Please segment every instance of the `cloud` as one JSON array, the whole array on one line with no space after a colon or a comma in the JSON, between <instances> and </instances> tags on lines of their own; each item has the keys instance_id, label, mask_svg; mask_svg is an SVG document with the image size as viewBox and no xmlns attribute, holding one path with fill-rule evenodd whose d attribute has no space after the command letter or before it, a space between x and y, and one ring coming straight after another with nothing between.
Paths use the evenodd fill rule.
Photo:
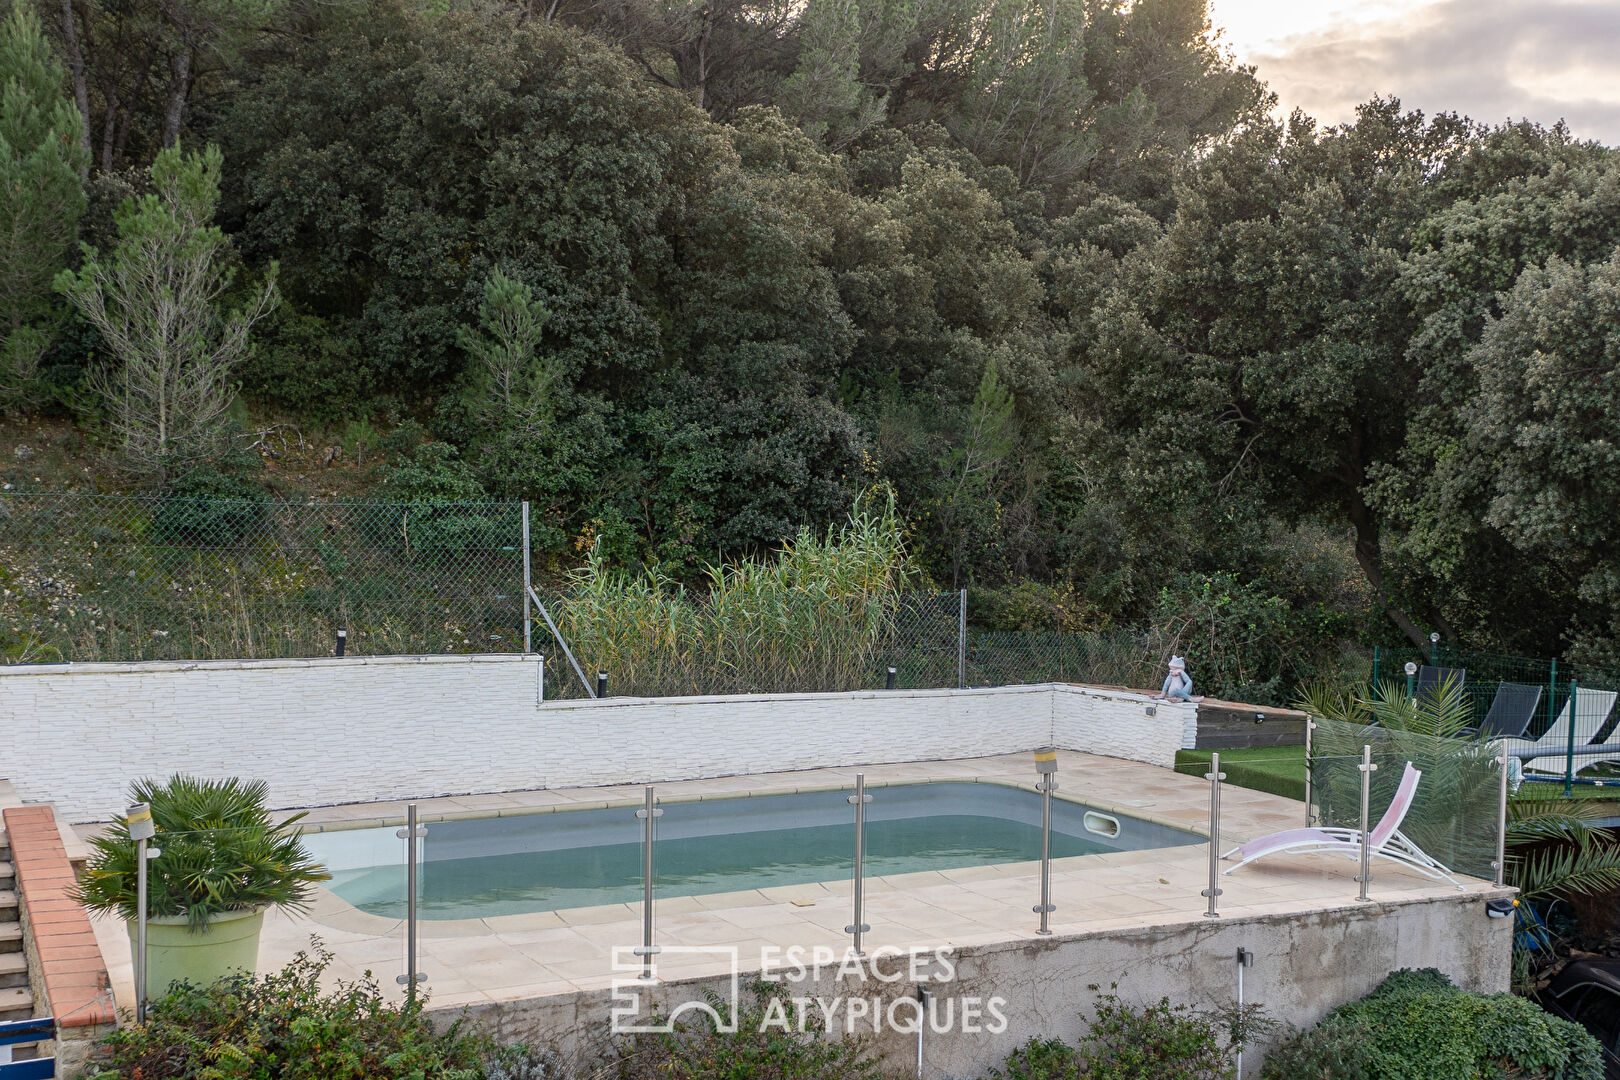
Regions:
<instances>
[{"instance_id":1,"label":"cloud","mask_svg":"<svg viewBox=\"0 0 1620 1080\"><path fill-rule=\"evenodd\" d=\"M1564 118L1576 136L1620 146L1620 54L1613 46L1620 38L1620 3L1572 0L1440 0L1401 17L1367 24L1343 24L1287 38L1249 57L1288 109L1298 106L1327 124L1351 120L1355 106L1376 94L1398 96L1405 107L1431 113L1453 111L1492 124L1527 118L1547 126Z\"/></svg>"}]
</instances>

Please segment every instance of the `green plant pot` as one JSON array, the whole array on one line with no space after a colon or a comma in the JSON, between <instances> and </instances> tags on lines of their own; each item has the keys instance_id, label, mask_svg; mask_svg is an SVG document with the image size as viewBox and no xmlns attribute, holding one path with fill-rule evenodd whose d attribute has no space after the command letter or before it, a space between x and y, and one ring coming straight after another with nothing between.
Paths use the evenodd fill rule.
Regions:
<instances>
[{"instance_id":1,"label":"green plant pot","mask_svg":"<svg viewBox=\"0 0 1620 1080\"><path fill-rule=\"evenodd\" d=\"M151 1000L162 996L174 982L186 981L199 986L210 985L224 975L240 970L255 972L263 920L263 911L229 912L214 917L201 933L191 933L185 916L156 917L148 919L147 980L147 999ZM133 951L137 936L136 924L126 923Z\"/></svg>"}]
</instances>

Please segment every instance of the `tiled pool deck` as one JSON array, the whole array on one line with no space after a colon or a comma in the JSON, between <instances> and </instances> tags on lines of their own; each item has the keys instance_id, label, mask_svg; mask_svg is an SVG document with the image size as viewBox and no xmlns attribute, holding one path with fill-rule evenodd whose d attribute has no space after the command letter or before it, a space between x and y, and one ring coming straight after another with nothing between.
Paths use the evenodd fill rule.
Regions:
<instances>
[{"instance_id":1,"label":"tiled pool deck","mask_svg":"<svg viewBox=\"0 0 1620 1080\"><path fill-rule=\"evenodd\" d=\"M421 923L420 961L435 1009L602 990L612 983L612 949L641 942L640 905L615 904L555 912ZM865 880L866 947L959 947L1034 938L1039 864L1017 863ZM1074 857L1054 861L1052 930L1058 935L1183 923L1202 918L1208 870L1206 845ZM767 946L844 949L850 943L851 882L841 881L700 896L660 898L656 905L656 941L661 945L736 945L745 959ZM259 970L278 968L317 935L336 956L329 974L350 980L372 970L390 996L399 996L394 977L403 971L402 922L365 914L326 892L305 916L266 915ZM1208 782L1137 762L1059 751L1059 797L1201 833L1208 832ZM1282 854L1221 879L1220 914L1226 918L1357 908L1356 863L1339 856ZM642 803L640 786L516 792L418 800L422 822L621 806L628 812ZM659 784L661 802L853 788L856 769L838 768ZM972 780L1032 786L1035 778L1030 754L864 767L869 785ZM1222 798L1222 846L1305 823L1302 803L1227 785ZM1459 896L1457 889L1375 859L1371 897L1377 903ZM405 803L371 803L317 808L304 820L307 828L320 830L403 825ZM121 1006L133 1001L128 943L122 923L98 918L96 928ZM671 979L718 974L713 957L669 955L659 963L659 975ZM1467 894L1499 895L1492 884L1463 878Z\"/></svg>"}]
</instances>

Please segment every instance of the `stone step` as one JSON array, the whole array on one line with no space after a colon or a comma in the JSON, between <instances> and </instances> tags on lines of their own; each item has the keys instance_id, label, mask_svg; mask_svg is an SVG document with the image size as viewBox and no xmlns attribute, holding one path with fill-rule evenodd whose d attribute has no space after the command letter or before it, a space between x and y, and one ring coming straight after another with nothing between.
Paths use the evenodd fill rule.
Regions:
<instances>
[{"instance_id":1,"label":"stone step","mask_svg":"<svg viewBox=\"0 0 1620 1080\"><path fill-rule=\"evenodd\" d=\"M28 975L26 955L20 952L0 953L0 990L28 985Z\"/></svg>"},{"instance_id":2,"label":"stone step","mask_svg":"<svg viewBox=\"0 0 1620 1080\"><path fill-rule=\"evenodd\" d=\"M16 892L9 889L0 888L0 921L12 921L18 919L18 898Z\"/></svg>"},{"instance_id":3,"label":"stone step","mask_svg":"<svg viewBox=\"0 0 1620 1080\"><path fill-rule=\"evenodd\" d=\"M13 888L14 876L14 869L9 857L0 860L0 887L9 888Z\"/></svg>"},{"instance_id":4,"label":"stone step","mask_svg":"<svg viewBox=\"0 0 1620 1080\"><path fill-rule=\"evenodd\" d=\"M21 953L23 949L23 942L21 925L17 922L0 923L0 954L11 953Z\"/></svg>"},{"instance_id":5,"label":"stone step","mask_svg":"<svg viewBox=\"0 0 1620 1080\"><path fill-rule=\"evenodd\" d=\"M0 1021L11 1021L31 1018L33 1014L33 999L29 988L19 987L0 989Z\"/></svg>"}]
</instances>

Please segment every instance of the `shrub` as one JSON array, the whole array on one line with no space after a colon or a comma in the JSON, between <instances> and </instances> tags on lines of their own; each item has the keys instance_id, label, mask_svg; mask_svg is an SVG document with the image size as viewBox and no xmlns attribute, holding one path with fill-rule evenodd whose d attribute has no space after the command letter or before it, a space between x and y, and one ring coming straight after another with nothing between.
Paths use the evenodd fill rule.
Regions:
<instances>
[{"instance_id":1,"label":"shrub","mask_svg":"<svg viewBox=\"0 0 1620 1080\"><path fill-rule=\"evenodd\" d=\"M253 482L202 468L172 483L154 513L151 524L152 537L159 543L217 547L238 545L257 528L265 515L264 491Z\"/></svg>"},{"instance_id":2,"label":"shrub","mask_svg":"<svg viewBox=\"0 0 1620 1080\"><path fill-rule=\"evenodd\" d=\"M1548 1014L1528 1000L1507 993L1485 994L1462 991L1435 969L1396 971L1367 997L1334 1010L1315 1028L1288 1040L1269 1057L1262 1075L1270 1080L1312 1080L1316 1077L1351 1080L1468 1080L1488 1076L1516 1076L1549 1080L1602 1080L1601 1047L1583 1028Z\"/></svg>"},{"instance_id":3,"label":"shrub","mask_svg":"<svg viewBox=\"0 0 1620 1080\"><path fill-rule=\"evenodd\" d=\"M1235 1075L1229 1052L1234 1042L1222 1033L1228 1021L1168 1003L1168 999L1137 1009L1111 993L1100 996L1095 1006L1095 1016L1076 1048L1057 1040L1033 1039L1012 1053L1000 1069L990 1070L990 1080L1231 1080Z\"/></svg>"},{"instance_id":4,"label":"shrub","mask_svg":"<svg viewBox=\"0 0 1620 1080\"><path fill-rule=\"evenodd\" d=\"M719 1032L708 1015L697 1013L703 1020L693 1024L678 1023L674 1032L636 1035L621 1042L617 1059L618 1080L881 1080L883 1074L869 1037L824 1038L824 1024L814 1015L801 1015L782 998L771 998L777 987L764 981L755 983L751 999L740 1003L735 1032ZM728 1006L716 998L710 1001L724 1016ZM768 1011L773 1001L781 1002L781 1012ZM786 1017L786 1031L777 1021L780 1017Z\"/></svg>"},{"instance_id":5,"label":"shrub","mask_svg":"<svg viewBox=\"0 0 1620 1080\"><path fill-rule=\"evenodd\" d=\"M271 906L297 910L307 903L312 884L329 878L303 845L294 826L302 813L275 825L265 807L266 787L263 781L209 780L177 775L161 786L150 780L135 783L130 790L131 803L149 803L162 857L149 863L147 904L149 916L187 916L193 929L204 928L212 917L229 911L250 911ZM124 818L117 818L114 829L89 840L93 854L77 895L91 911L114 912L131 921L136 915L137 849Z\"/></svg>"},{"instance_id":6,"label":"shrub","mask_svg":"<svg viewBox=\"0 0 1620 1080\"><path fill-rule=\"evenodd\" d=\"M1074 1048L1058 1039L1031 1039L1027 1044L1014 1050L999 1069L992 1069L988 1075L993 1080L1075 1080L1080 1074L1081 1058Z\"/></svg>"},{"instance_id":7,"label":"shrub","mask_svg":"<svg viewBox=\"0 0 1620 1080\"><path fill-rule=\"evenodd\" d=\"M204 989L183 984L149 1005L146 1023L126 1025L100 1041L92 1061L89 1080L370 1080L383 1077L417 1080L481 1080L489 1043L456 1022L441 1033L422 1015L420 1002L399 1007L385 1004L374 978L340 983L323 994L318 981L333 957L315 941L313 955L302 951L284 970L264 976L232 975Z\"/></svg>"}]
</instances>

